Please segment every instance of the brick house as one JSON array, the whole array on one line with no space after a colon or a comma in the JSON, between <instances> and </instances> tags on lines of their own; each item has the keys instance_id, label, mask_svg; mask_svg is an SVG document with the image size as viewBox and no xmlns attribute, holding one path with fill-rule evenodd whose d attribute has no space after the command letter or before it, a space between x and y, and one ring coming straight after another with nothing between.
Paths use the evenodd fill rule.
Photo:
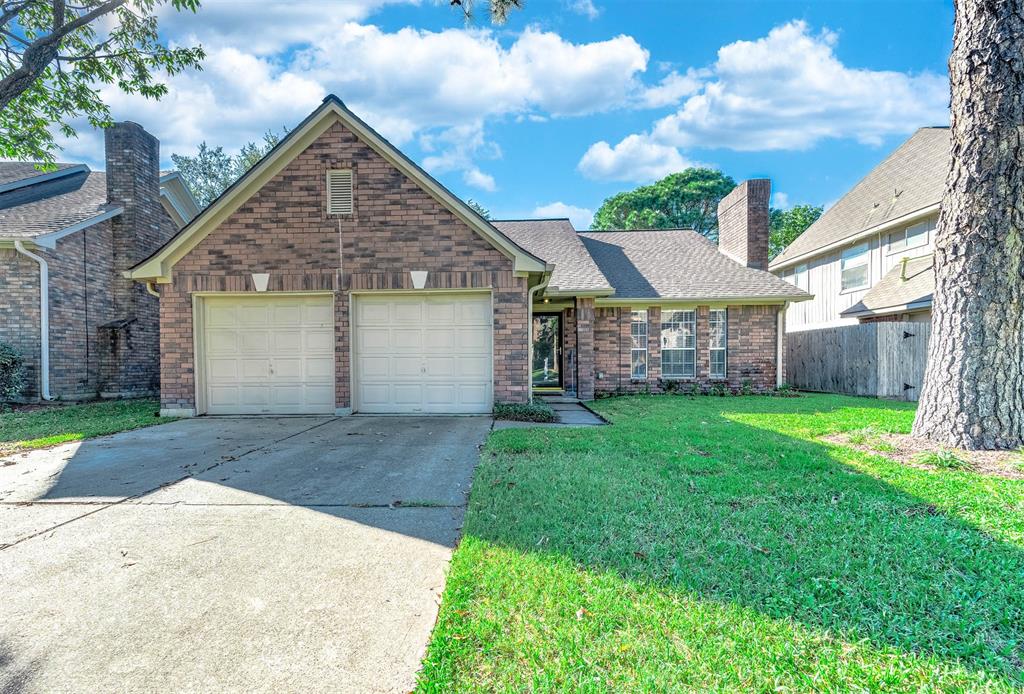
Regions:
<instances>
[{"instance_id":1,"label":"brick house","mask_svg":"<svg viewBox=\"0 0 1024 694\"><path fill-rule=\"evenodd\" d=\"M331 95L260 162L165 245L126 274L160 294L161 412L174 415L292 413L485 413L495 401L526 402L539 390L568 392L588 401L599 393L661 388L669 379L767 390L781 382L781 314L787 304L810 296L767 272L768 181L750 181L738 187L720 206L721 248L689 230L578 234L567 220L487 221L449 192Z\"/></svg>"},{"instance_id":2,"label":"brick house","mask_svg":"<svg viewBox=\"0 0 1024 694\"><path fill-rule=\"evenodd\" d=\"M105 131L106 172L92 172L85 164L58 164L53 171L42 172L29 162L0 162L0 340L13 345L25 357L30 379L23 396L30 399L85 399L99 396L130 396L156 393L159 374L158 302L144 287L123 276L123 272L154 251L199 212L196 203L176 172L159 173L159 141L133 122L116 123Z\"/></svg>"}]
</instances>

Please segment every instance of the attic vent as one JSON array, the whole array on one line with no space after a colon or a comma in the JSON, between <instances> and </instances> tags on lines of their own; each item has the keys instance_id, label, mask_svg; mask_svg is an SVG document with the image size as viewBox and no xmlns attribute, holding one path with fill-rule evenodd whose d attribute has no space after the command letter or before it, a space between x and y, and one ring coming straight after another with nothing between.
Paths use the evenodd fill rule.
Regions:
<instances>
[{"instance_id":1,"label":"attic vent","mask_svg":"<svg viewBox=\"0 0 1024 694\"><path fill-rule=\"evenodd\" d=\"M330 170L327 174L327 214L353 214L353 171L347 170Z\"/></svg>"}]
</instances>

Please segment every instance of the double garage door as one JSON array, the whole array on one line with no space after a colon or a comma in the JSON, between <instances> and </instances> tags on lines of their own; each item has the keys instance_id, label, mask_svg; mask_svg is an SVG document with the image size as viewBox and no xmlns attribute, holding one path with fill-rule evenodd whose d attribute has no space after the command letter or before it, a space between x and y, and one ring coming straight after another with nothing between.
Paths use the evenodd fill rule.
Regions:
<instances>
[{"instance_id":1,"label":"double garage door","mask_svg":"<svg viewBox=\"0 0 1024 694\"><path fill-rule=\"evenodd\" d=\"M424 294L420 295L357 295L352 304L352 381L354 410L369 413L486 413L492 409L492 314L489 294ZM335 408L335 340L333 298L329 296L250 295L246 296L203 297L200 307L202 314L202 355L204 410L210 414L332 414Z\"/></svg>"}]
</instances>

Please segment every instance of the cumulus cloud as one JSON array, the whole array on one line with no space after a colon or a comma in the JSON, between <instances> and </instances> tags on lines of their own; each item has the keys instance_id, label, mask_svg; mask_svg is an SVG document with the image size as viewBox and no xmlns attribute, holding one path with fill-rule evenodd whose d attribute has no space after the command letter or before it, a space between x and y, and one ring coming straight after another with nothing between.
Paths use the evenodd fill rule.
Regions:
<instances>
[{"instance_id":1,"label":"cumulus cloud","mask_svg":"<svg viewBox=\"0 0 1024 694\"><path fill-rule=\"evenodd\" d=\"M463 179L466 184L485 191L492 192L497 191L497 186L494 177L489 174L485 173L474 167L465 170L463 174Z\"/></svg>"},{"instance_id":2,"label":"cumulus cloud","mask_svg":"<svg viewBox=\"0 0 1024 694\"><path fill-rule=\"evenodd\" d=\"M791 207L788 194L779 190L778 192L773 193L771 200L771 207L778 209L787 209Z\"/></svg>"},{"instance_id":3,"label":"cumulus cloud","mask_svg":"<svg viewBox=\"0 0 1024 694\"><path fill-rule=\"evenodd\" d=\"M683 75L674 70L667 75L657 84L644 90L641 94L639 100L641 105L650 108L657 108L677 104L682 98L698 91L702 87L701 71L690 69Z\"/></svg>"},{"instance_id":4,"label":"cumulus cloud","mask_svg":"<svg viewBox=\"0 0 1024 694\"><path fill-rule=\"evenodd\" d=\"M652 181L671 173L687 168L693 164L683 157L677 148L657 143L642 135L629 135L613 147L603 140L591 145L578 164L578 169L585 177L598 180L642 182Z\"/></svg>"},{"instance_id":5,"label":"cumulus cloud","mask_svg":"<svg viewBox=\"0 0 1024 694\"><path fill-rule=\"evenodd\" d=\"M585 230L589 228L593 219L593 210L568 204L560 201L537 206L530 216L543 218L548 217L565 217L569 218L574 227L578 230Z\"/></svg>"},{"instance_id":6,"label":"cumulus cloud","mask_svg":"<svg viewBox=\"0 0 1024 694\"><path fill-rule=\"evenodd\" d=\"M671 168L681 158L680 149L701 148L725 148L742 151L805 150L826 139L849 138L865 144L879 144L887 135L908 133L922 125L948 123L948 77L927 72L917 74L863 69L844 65L833 52L839 35L827 30L814 33L804 21L793 21L772 29L766 37L751 41L738 41L720 48L714 65L685 75L699 82L675 112L655 122L647 132L630 135L613 147L602 141L592 146L581 159L580 169L594 177L621 180L646 180L655 171ZM671 81L660 91L650 90L649 104L671 102L673 87ZM680 81L677 94L692 85Z\"/></svg>"},{"instance_id":7,"label":"cumulus cloud","mask_svg":"<svg viewBox=\"0 0 1024 694\"><path fill-rule=\"evenodd\" d=\"M600 10L595 5L592 0L567 0L566 4L570 11L584 16L591 20L596 19L600 14Z\"/></svg>"}]
</instances>

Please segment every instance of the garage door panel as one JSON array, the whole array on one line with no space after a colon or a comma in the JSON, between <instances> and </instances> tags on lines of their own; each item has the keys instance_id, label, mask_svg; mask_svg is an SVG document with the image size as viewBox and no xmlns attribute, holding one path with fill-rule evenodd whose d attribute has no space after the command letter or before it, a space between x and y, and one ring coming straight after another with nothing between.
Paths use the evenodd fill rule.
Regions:
<instances>
[{"instance_id":1,"label":"garage door panel","mask_svg":"<svg viewBox=\"0 0 1024 694\"><path fill-rule=\"evenodd\" d=\"M254 296L204 297L203 302L205 325L203 344L207 412L211 414L279 414L334 413L334 351L333 302L330 296Z\"/></svg>"},{"instance_id":2,"label":"garage door panel","mask_svg":"<svg viewBox=\"0 0 1024 694\"><path fill-rule=\"evenodd\" d=\"M492 402L492 324L490 295L438 294L414 296L357 296L354 300L355 319L353 341L355 356L353 378L357 410L363 412L394 413L490 413ZM384 314L388 316L387 329L380 322Z\"/></svg>"}]
</instances>

